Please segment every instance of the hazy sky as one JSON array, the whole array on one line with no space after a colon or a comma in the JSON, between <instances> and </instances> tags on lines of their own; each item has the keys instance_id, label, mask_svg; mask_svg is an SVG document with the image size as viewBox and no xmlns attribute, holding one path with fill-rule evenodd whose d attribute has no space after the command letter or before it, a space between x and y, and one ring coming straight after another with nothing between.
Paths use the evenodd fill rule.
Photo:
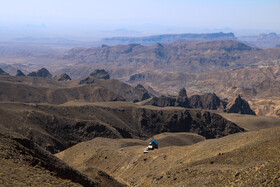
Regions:
<instances>
[{"instance_id":1,"label":"hazy sky","mask_svg":"<svg viewBox=\"0 0 280 187\"><path fill-rule=\"evenodd\" d=\"M44 24L47 28L56 26L65 27L77 27L82 28L95 27L101 29L112 29L123 28L132 29L143 26L156 25L173 28L190 28L217 29L221 28L261 30L280 30L280 0L185 0L93 0L1 0L0 11L0 28L6 25L22 26L25 25L39 25Z\"/></svg>"}]
</instances>

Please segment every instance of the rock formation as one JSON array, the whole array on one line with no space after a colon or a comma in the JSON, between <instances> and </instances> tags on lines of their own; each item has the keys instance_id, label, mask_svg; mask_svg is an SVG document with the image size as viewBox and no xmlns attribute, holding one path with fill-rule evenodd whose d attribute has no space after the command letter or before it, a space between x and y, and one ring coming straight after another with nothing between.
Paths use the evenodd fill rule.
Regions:
<instances>
[{"instance_id":1,"label":"rock formation","mask_svg":"<svg viewBox=\"0 0 280 187\"><path fill-rule=\"evenodd\" d=\"M184 88L179 91L178 97L167 96L155 97L142 103L144 105L150 105L162 107L173 106L187 108L205 109L208 110L220 110L229 113L235 113L246 114L255 115L255 113L250 107L248 103L248 102L243 99L242 99L240 95L234 98L231 102L227 103L227 102L220 99L215 93L211 93L202 95L194 95L189 98L187 97L187 93L185 89L186 88Z\"/></svg>"},{"instance_id":2,"label":"rock formation","mask_svg":"<svg viewBox=\"0 0 280 187\"><path fill-rule=\"evenodd\" d=\"M10 75L6 72L1 68L0 69L0 75Z\"/></svg>"},{"instance_id":3,"label":"rock formation","mask_svg":"<svg viewBox=\"0 0 280 187\"><path fill-rule=\"evenodd\" d=\"M139 84L134 88L135 92L139 92L143 94L141 99L139 100L141 101L151 98L151 97L147 90L140 84ZM139 102L135 100L134 102Z\"/></svg>"},{"instance_id":4,"label":"rock formation","mask_svg":"<svg viewBox=\"0 0 280 187\"><path fill-rule=\"evenodd\" d=\"M239 95L235 97L232 101L227 104L225 112L226 111L228 113L238 113L243 114L256 115L254 111L251 109L247 101L243 99L242 99L240 95Z\"/></svg>"},{"instance_id":5,"label":"rock formation","mask_svg":"<svg viewBox=\"0 0 280 187\"><path fill-rule=\"evenodd\" d=\"M179 92L177 99L176 98L175 106L183 107L186 108L190 108L190 102L187 96L187 93L185 88L182 88Z\"/></svg>"},{"instance_id":6,"label":"rock formation","mask_svg":"<svg viewBox=\"0 0 280 187\"><path fill-rule=\"evenodd\" d=\"M103 69L96 69L95 71L90 74L90 76L92 76L99 79L110 79L110 75L107 73L109 72L107 72Z\"/></svg>"},{"instance_id":7,"label":"rock formation","mask_svg":"<svg viewBox=\"0 0 280 187\"><path fill-rule=\"evenodd\" d=\"M59 75L57 75L53 78L58 81L67 81L71 80L70 76L68 74L64 73L63 73Z\"/></svg>"},{"instance_id":8,"label":"rock formation","mask_svg":"<svg viewBox=\"0 0 280 187\"><path fill-rule=\"evenodd\" d=\"M93 84L95 82L93 77L89 76L91 77L88 77L80 81L79 84Z\"/></svg>"},{"instance_id":9,"label":"rock formation","mask_svg":"<svg viewBox=\"0 0 280 187\"><path fill-rule=\"evenodd\" d=\"M52 76L52 75L46 68L42 68L38 70L39 71L29 73L28 76L40 77L45 78L51 78Z\"/></svg>"},{"instance_id":10,"label":"rock formation","mask_svg":"<svg viewBox=\"0 0 280 187\"><path fill-rule=\"evenodd\" d=\"M176 98L174 97L168 97L163 95L159 97L154 97L143 104L145 105L149 105L161 107L174 106L175 106L176 100Z\"/></svg>"},{"instance_id":11,"label":"rock formation","mask_svg":"<svg viewBox=\"0 0 280 187\"><path fill-rule=\"evenodd\" d=\"M226 102L220 100L220 98L214 93L208 93L210 94L198 95L194 95L189 98L190 102L190 106L193 108L198 108L212 110L224 109L226 105Z\"/></svg>"},{"instance_id":12,"label":"rock formation","mask_svg":"<svg viewBox=\"0 0 280 187\"><path fill-rule=\"evenodd\" d=\"M16 76L25 76L25 75L21 70L17 70Z\"/></svg>"}]
</instances>

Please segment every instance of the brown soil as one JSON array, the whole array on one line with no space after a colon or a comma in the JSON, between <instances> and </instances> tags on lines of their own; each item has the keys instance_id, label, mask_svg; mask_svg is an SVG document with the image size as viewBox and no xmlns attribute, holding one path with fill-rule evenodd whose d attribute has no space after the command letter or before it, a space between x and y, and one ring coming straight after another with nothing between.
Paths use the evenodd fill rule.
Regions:
<instances>
[{"instance_id":1,"label":"brown soil","mask_svg":"<svg viewBox=\"0 0 280 187\"><path fill-rule=\"evenodd\" d=\"M0 177L0 183L5 186L24 185L39 186L37 185L64 186L106 186L110 185L117 186L123 186L105 173L99 170L95 169L89 178L69 166L26 138L14 132L8 130L0 126L1 133L0 134Z\"/></svg>"},{"instance_id":2,"label":"brown soil","mask_svg":"<svg viewBox=\"0 0 280 187\"><path fill-rule=\"evenodd\" d=\"M254 186L258 185L265 186L280 186L280 158L279 160L280 149L279 144L280 128L276 127L252 132L240 133L224 137L219 139L207 140L188 146L173 146L151 151L146 154L142 153L146 146L140 145L136 145L127 147L123 146L122 140L99 139L81 143L74 146L56 155L72 166L85 173L90 174L89 168L94 166L107 172L118 180L126 183L131 186L233 186Z\"/></svg>"}]
</instances>

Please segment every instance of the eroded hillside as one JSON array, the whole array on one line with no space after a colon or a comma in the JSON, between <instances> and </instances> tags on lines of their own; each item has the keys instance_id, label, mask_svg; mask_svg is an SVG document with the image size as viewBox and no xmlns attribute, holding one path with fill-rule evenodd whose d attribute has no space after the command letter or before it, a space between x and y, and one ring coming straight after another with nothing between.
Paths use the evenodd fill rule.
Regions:
<instances>
[{"instance_id":1,"label":"eroded hillside","mask_svg":"<svg viewBox=\"0 0 280 187\"><path fill-rule=\"evenodd\" d=\"M112 102L90 103L73 102L62 105L34 104L6 103L1 103L0 108L0 123L6 127L29 138L39 145L53 153L63 150L80 142L89 140L97 137L120 138L137 138L146 139L163 132L193 132L208 138L216 138L239 132L243 132L244 129L233 123L225 119L218 114L212 112L200 110L191 110L180 108L160 108L148 106L144 107L125 102Z\"/></svg>"}]
</instances>

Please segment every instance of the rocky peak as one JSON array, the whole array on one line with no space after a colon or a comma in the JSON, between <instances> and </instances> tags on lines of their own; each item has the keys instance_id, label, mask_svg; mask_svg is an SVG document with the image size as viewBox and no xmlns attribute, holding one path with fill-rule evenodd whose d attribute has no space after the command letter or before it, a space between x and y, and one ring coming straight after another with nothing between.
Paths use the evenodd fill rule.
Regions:
<instances>
[{"instance_id":1,"label":"rocky peak","mask_svg":"<svg viewBox=\"0 0 280 187\"><path fill-rule=\"evenodd\" d=\"M93 77L88 77L84 79L79 82L79 84L93 84L95 82Z\"/></svg>"},{"instance_id":2,"label":"rocky peak","mask_svg":"<svg viewBox=\"0 0 280 187\"><path fill-rule=\"evenodd\" d=\"M178 97L176 99L175 106L183 107L186 108L190 108L190 102L187 96L187 93L185 88L184 88L180 89L180 90L178 94Z\"/></svg>"},{"instance_id":3,"label":"rocky peak","mask_svg":"<svg viewBox=\"0 0 280 187\"><path fill-rule=\"evenodd\" d=\"M6 72L1 68L0 69L0 75L10 75Z\"/></svg>"},{"instance_id":4,"label":"rocky peak","mask_svg":"<svg viewBox=\"0 0 280 187\"><path fill-rule=\"evenodd\" d=\"M226 112L229 113L237 113L244 114L255 115L255 113L250 107L247 101L243 99L242 99L240 95L239 95L235 97L232 101L227 104L226 108Z\"/></svg>"},{"instance_id":5,"label":"rocky peak","mask_svg":"<svg viewBox=\"0 0 280 187\"><path fill-rule=\"evenodd\" d=\"M67 81L71 80L70 76L68 74L64 73L63 73L59 75L57 75L53 78L58 81Z\"/></svg>"},{"instance_id":6,"label":"rocky peak","mask_svg":"<svg viewBox=\"0 0 280 187\"><path fill-rule=\"evenodd\" d=\"M28 76L32 76L46 78L51 78L52 76L52 75L46 68L42 68L40 69L36 72L32 72L28 74Z\"/></svg>"},{"instance_id":7,"label":"rocky peak","mask_svg":"<svg viewBox=\"0 0 280 187\"><path fill-rule=\"evenodd\" d=\"M137 89L145 89L143 85L139 84L134 88Z\"/></svg>"},{"instance_id":8,"label":"rocky peak","mask_svg":"<svg viewBox=\"0 0 280 187\"><path fill-rule=\"evenodd\" d=\"M150 95L144 86L140 84L139 84L134 88L135 92L138 92L142 94L140 101L141 100L142 101L150 98L151 96Z\"/></svg>"},{"instance_id":9,"label":"rocky peak","mask_svg":"<svg viewBox=\"0 0 280 187\"><path fill-rule=\"evenodd\" d=\"M99 79L110 79L110 75L107 73L109 72L107 72L103 69L96 69L95 71L90 74L90 76L92 76Z\"/></svg>"},{"instance_id":10,"label":"rocky peak","mask_svg":"<svg viewBox=\"0 0 280 187\"><path fill-rule=\"evenodd\" d=\"M224 109L226 104L225 102L221 101L219 97L214 93L206 93L208 94L200 95L194 95L189 98L190 102L190 106L193 108L200 108L204 109L213 110Z\"/></svg>"},{"instance_id":11,"label":"rocky peak","mask_svg":"<svg viewBox=\"0 0 280 187\"><path fill-rule=\"evenodd\" d=\"M41 68L43 69L39 69L37 72L37 76L39 77L50 78L52 77L52 74L45 68Z\"/></svg>"},{"instance_id":12,"label":"rocky peak","mask_svg":"<svg viewBox=\"0 0 280 187\"><path fill-rule=\"evenodd\" d=\"M178 96L181 97L187 97L187 93L185 88L181 88L183 89L180 89Z\"/></svg>"},{"instance_id":13,"label":"rocky peak","mask_svg":"<svg viewBox=\"0 0 280 187\"><path fill-rule=\"evenodd\" d=\"M25 75L21 70L17 70L16 76L25 76Z\"/></svg>"}]
</instances>

